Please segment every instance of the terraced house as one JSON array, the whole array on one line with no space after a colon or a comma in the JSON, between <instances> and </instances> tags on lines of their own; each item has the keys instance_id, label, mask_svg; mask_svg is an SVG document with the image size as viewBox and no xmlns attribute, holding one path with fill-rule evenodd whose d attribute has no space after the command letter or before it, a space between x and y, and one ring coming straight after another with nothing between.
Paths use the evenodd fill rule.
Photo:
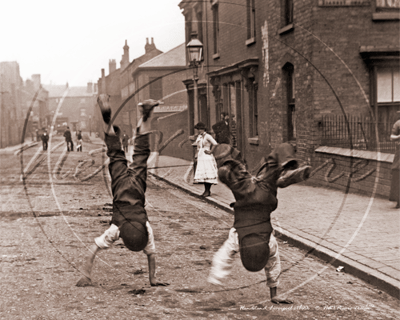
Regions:
<instances>
[{"instance_id":1,"label":"terraced house","mask_svg":"<svg viewBox=\"0 0 400 320\"><path fill-rule=\"evenodd\" d=\"M378 185L378 193L386 196L389 191L390 167L393 158L394 144L389 141L390 130L395 120L395 112L400 109L399 38L400 1L396 0L343 0L339 1L323 0L236 0L228 1L211 0L207 1L182 1L179 5L186 20L186 43L194 33L203 45L203 54L197 79L187 77L189 109L196 114L193 118L212 124L218 121L220 111L227 111L230 115L234 143L243 153L250 168L255 168L261 157L266 155L277 144L288 141L295 146L299 157L314 166L315 170L312 182L360 192L370 192ZM195 87L197 91L197 103L193 102Z\"/></svg>"}]
</instances>

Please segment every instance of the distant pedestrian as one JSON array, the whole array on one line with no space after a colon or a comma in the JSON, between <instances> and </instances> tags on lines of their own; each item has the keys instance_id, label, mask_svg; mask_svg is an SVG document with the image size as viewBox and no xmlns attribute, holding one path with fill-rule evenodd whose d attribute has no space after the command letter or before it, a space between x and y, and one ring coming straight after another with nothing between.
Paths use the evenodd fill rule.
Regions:
<instances>
[{"instance_id":1,"label":"distant pedestrian","mask_svg":"<svg viewBox=\"0 0 400 320\"><path fill-rule=\"evenodd\" d=\"M65 138L65 140L67 144L67 151L70 152L68 151L73 151L73 147L74 147L72 139L71 131L70 130L68 126L67 129L65 131L63 135Z\"/></svg>"},{"instance_id":2,"label":"distant pedestrian","mask_svg":"<svg viewBox=\"0 0 400 320\"><path fill-rule=\"evenodd\" d=\"M77 152L82 152L83 144L82 137L82 133L80 129L77 133L77 146L76 148Z\"/></svg>"},{"instance_id":3,"label":"distant pedestrian","mask_svg":"<svg viewBox=\"0 0 400 320\"><path fill-rule=\"evenodd\" d=\"M36 134L36 142L39 142L40 138L40 133L38 129L35 130Z\"/></svg>"},{"instance_id":4,"label":"distant pedestrian","mask_svg":"<svg viewBox=\"0 0 400 320\"><path fill-rule=\"evenodd\" d=\"M128 151L129 137L124 131L124 133L122 137L122 146L125 153L129 152Z\"/></svg>"},{"instance_id":5,"label":"distant pedestrian","mask_svg":"<svg viewBox=\"0 0 400 320\"><path fill-rule=\"evenodd\" d=\"M49 137L46 131L44 131L41 136L42 144L43 147L43 151L46 151L48 147L48 143Z\"/></svg>"},{"instance_id":6,"label":"distant pedestrian","mask_svg":"<svg viewBox=\"0 0 400 320\"><path fill-rule=\"evenodd\" d=\"M396 142L396 147L395 154L392 166L392 170L391 189L389 199L391 201L397 201L395 208L400 208L400 118L399 120L400 115L400 111L397 111L397 116L398 120L394 124L390 138L390 140Z\"/></svg>"},{"instance_id":7,"label":"distant pedestrian","mask_svg":"<svg viewBox=\"0 0 400 320\"><path fill-rule=\"evenodd\" d=\"M205 190L201 197L207 197L211 195L210 191L212 184L217 184L217 167L216 162L212 153L214 149L218 144L211 135L206 132L206 128L204 123L198 122L194 128L198 130L199 134L194 144L197 145L197 162L194 179L194 183L203 183L205 187Z\"/></svg>"},{"instance_id":8,"label":"distant pedestrian","mask_svg":"<svg viewBox=\"0 0 400 320\"><path fill-rule=\"evenodd\" d=\"M213 125L212 128L215 134L215 139L217 143L222 144L222 143L226 144L230 144L231 133L229 127L229 117L228 113L224 112L223 111L220 115L221 118L220 121Z\"/></svg>"}]
</instances>

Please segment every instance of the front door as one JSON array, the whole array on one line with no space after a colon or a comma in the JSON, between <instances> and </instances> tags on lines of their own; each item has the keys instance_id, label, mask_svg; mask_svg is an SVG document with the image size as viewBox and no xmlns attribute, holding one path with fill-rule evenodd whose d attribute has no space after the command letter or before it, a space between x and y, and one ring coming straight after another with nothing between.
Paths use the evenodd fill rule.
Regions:
<instances>
[{"instance_id":1,"label":"front door","mask_svg":"<svg viewBox=\"0 0 400 320\"><path fill-rule=\"evenodd\" d=\"M228 84L228 103L229 109L228 109L230 121L230 128L232 136L232 146L236 148L243 153L243 132L241 106L242 99L241 90L241 81L237 81Z\"/></svg>"}]
</instances>

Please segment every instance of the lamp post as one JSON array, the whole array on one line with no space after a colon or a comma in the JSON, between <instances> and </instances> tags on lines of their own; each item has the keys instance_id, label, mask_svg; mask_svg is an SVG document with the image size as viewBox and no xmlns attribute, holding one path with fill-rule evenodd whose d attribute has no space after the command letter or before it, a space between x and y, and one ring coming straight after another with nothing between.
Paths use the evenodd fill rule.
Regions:
<instances>
[{"instance_id":1,"label":"lamp post","mask_svg":"<svg viewBox=\"0 0 400 320\"><path fill-rule=\"evenodd\" d=\"M197 88L198 74L197 69L201 62L202 58L202 53L203 45L200 40L197 39L197 33L191 33L191 41L187 45L187 49L189 61L189 67L193 67L193 76L194 98L194 124L198 123L199 119L198 114L199 114L198 109L198 86Z\"/></svg>"}]
</instances>

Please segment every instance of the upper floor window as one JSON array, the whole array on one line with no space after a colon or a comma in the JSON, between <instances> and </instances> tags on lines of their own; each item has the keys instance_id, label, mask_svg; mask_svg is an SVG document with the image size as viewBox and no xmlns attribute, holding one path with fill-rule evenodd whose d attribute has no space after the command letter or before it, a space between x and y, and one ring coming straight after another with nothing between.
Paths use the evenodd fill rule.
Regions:
<instances>
[{"instance_id":1,"label":"upper floor window","mask_svg":"<svg viewBox=\"0 0 400 320\"><path fill-rule=\"evenodd\" d=\"M255 38L256 34L255 21L255 0L247 0L247 39L250 39Z\"/></svg>"},{"instance_id":2,"label":"upper floor window","mask_svg":"<svg viewBox=\"0 0 400 320\"><path fill-rule=\"evenodd\" d=\"M149 98L156 100L161 100L163 97L162 82L162 78L157 79L156 77L150 77L149 80L150 84L149 86L150 96Z\"/></svg>"},{"instance_id":3,"label":"upper floor window","mask_svg":"<svg viewBox=\"0 0 400 320\"><path fill-rule=\"evenodd\" d=\"M400 7L400 0L376 0L376 8L379 9L399 9Z\"/></svg>"},{"instance_id":4,"label":"upper floor window","mask_svg":"<svg viewBox=\"0 0 400 320\"><path fill-rule=\"evenodd\" d=\"M203 29L202 24L203 16L202 11L198 11L196 14L197 22L197 37L203 44Z\"/></svg>"},{"instance_id":5,"label":"upper floor window","mask_svg":"<svg viewBox=\"0 0 400 320\"><path fill-rule=\"evenodd\" d=\"M282 10L283 26L285 26L289 25L293 23L293 0L281 0L282 2Z\"/></svg>"},{"instance_id":6,"label":"upper floor window","mask_svg":"<svg viewBox=\"0 0 400 320\"><path fill-rule=\"evenodd\" d=\"M213 19L213 38L214 50L214 54L218 54L219 52L219 17L218 4L219 3L215 2L212 7Z\"/></svg>"},{"instance_id":7,"label":"upper floor window","mask_svg":"<svg viewBox=\"0 0 400 320\"><path fill-rule=\"evenodd\" d=\"M400 4L400 0L375 0L375 11L373 14L373 20L377 21L382 20L398 20L399 18Z\"/></svg>"}]
</instances>

